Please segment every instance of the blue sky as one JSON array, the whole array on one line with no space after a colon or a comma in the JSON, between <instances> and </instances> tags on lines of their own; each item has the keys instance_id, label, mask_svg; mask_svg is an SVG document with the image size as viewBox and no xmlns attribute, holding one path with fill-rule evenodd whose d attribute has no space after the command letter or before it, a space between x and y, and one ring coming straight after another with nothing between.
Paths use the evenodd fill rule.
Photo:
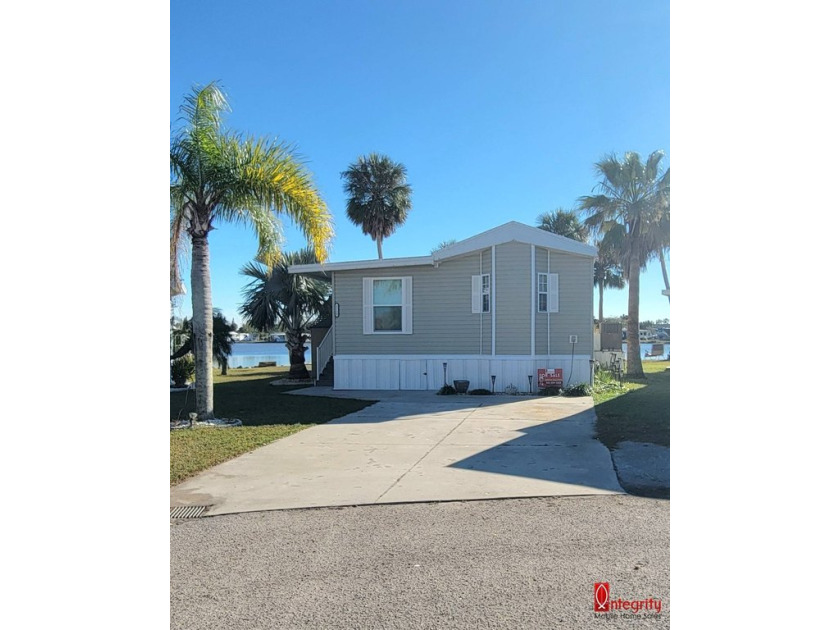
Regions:
<instances>
[{"instance_id":1,"label":"blue sky","mask_svg":"<svg viewBox=\"0 0 840 630\"><path fill-rule=\"evenodd\" d=\"M336 234L330 261L376 258L376 244L344 217L345 200L339 173L360 155L377 151L405 164L413 191L413 208L406 223L382 244L385 257L424 255L444 239L461 239L512 220L533 225L538 214L560 207L569 209L597 184L592 164L608 153L665 151L670 166L670 127L669 4L660 0L635 2L386 1L244 2L172 0L170 18L170 121L177 125L178 108L193 85L218 80L228 95L232 110L226 121L232 129L292 142L309 167L334 217ZM221 223L210 236L213 302L228 316L243 321L237 311L245 281L238 270L254 257L256 241L248 229ZM641 319L671 317L658 262L653 261L641 278ZM627 290L605 292L605 316L627 313ZM298 231L286 220L286 248L297 249L306 244ZM189 294L181 299L176 315L190 315Z\"/></svg>"}]
</instances>

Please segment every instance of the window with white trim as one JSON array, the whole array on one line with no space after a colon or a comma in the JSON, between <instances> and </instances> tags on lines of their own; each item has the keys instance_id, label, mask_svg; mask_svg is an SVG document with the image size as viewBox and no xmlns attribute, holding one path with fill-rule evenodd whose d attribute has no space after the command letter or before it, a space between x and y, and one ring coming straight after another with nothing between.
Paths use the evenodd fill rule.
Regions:
<instances>
[{"instance_id":1,"label":"window with white trim","mask_svg":"<svg viewBox=\"0 0 840 630\"><path fill-rule=\"evenodd\" d=\"M541 313L545 312L550 313L559 312L559 275L554 273L537 273L536 296L537 311Z\"/></svg>"},{"instance_id":2,"label":"window with white trim","mask_svg":"<svg viewBox=\"0 0 840 630\"><path fill-rule=\"evenodd\" d=\"M538 273L537 294L537 300L538 312L548 312L548 273Z\"/></svg>"},{"instance_id":3,"label":"window with white trim","mask_svg":"<svg viewBox=\"0 0 840 630\"><path fill-rule=\"evenodd\" d=\"M491 295L490 274L472 275L472 313L490 313Z\"/></svg>"},{"instance_id":4,"label":"window with white trim","mask_svg":"<svg viewBox=\"0 0 840 630\"><path fill-rule=\"evenodd\" d=\"M387 278L363 278L363 334L412 334L412 277L389 277Z\"/></svg>"}]
</instances>

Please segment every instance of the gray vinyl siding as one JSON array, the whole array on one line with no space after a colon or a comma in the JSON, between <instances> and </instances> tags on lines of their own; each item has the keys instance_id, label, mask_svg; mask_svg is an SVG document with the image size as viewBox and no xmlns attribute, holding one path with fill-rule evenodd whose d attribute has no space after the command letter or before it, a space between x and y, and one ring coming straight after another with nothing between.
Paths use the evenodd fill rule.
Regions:
<instances>
[{"instance_id":1,"label":"gray vinyl siding","mask_svg":"<svg viewBox=\"0 0 840 630\"><path fill-rule=\"evenodd\" d=\"M571 353L572 347L569 341L569 335L574 334L578 335L578 342L575 346L575 354L592 354L593 307L593 259L551 250L549 259L549 250L536 247L536 273L557 273L559 282L559 313L536 313L536 354L548 354L548 333L549 327L551 336L550 351L552 355ZM550 328L547 322L550 316Z\"/></svg>"},{"instance_id":2,"label":"gray vinyl siding","mask_svg":"<svg viewBox=\"0 0 840 630\"><path fill-rule=\"evenodd\" d=\"M531 321L530 297L532 293L532 283L530 278L531 262L531 245L510 241L496 246L496 346L496 355L530 355Z\"/></svg>"},{"instance_id":3,"label":"gray vinyl siding","mask_svg":"<svg viewBox=\"0 0 840 630\"><path fill-rule=\"evenodd\" d=\"M480 273L480 256L477 252L457 259L441 262L438 268L431 266L403 267L335 272L335 298L340 307L340 316L335 322L335 354L428 354L437 353L478 355L481 351L479 322L481 315L471 313L471 276ZM362 315L363 307L362 286L364 277L406 277L413 277L412 309L413 313L413 334L363 334ZM484 335L490 339L489 317L485 317Z\"/></svg>"},{"instance_id":4,"label":"gray vinyl siding","mask_svg":"<svg viewBox=\"0 0 840 630\"><path fill-rule=\"evenodd\" d=\"M472 314L471 309L471 275L492 272L491 248L442 262L437 269L431 265L334 272L334 298L341 315L335 319L335 353L343 355L410 355L445 354L490 355L492 351L492 313ZM536 275L531 278L531 248L529 244L510 242L496 246L496 295L494 300L496 307L496 355L531 355L531 304L536 310ZM591 355L593 298L592 281L593 258L550 250L550 272L559 274L559 313L550 313L551 355L570 354L569 334L578 334L579 342L575 347L575 355ZM413 335L364 335L362 321L362 280L366 277L405 277L413 277ZM535 313L535 353L540 356L548 353L548 313ZM548 250L537 247L536 251L536 272L548 272Z\"/></svg>"}]
</instances>

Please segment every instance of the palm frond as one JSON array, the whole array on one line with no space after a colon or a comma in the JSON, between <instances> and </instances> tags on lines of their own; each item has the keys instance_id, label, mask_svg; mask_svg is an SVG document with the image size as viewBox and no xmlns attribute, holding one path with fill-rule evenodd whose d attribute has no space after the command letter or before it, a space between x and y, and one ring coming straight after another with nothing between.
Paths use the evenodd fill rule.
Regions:
<instances>
[{"instance_id":1,"label":"palm frond","mask_svg":"<svg viewBox=\"0 0 840 630\"><path fill-rule=\"evenodd\" d=\"M318 261L326 260L333 235L332 218L326 205L317 190L311 175L290 145L263 139L228 135L221 140L230 179L225 195L218 200L217 214L226 220L252 224L259 243L259 256L271 268L278 262L282 240L281 224L276 218L280 213L288 216L301 230L312 246Z\"/></svg>"}]
</instances>

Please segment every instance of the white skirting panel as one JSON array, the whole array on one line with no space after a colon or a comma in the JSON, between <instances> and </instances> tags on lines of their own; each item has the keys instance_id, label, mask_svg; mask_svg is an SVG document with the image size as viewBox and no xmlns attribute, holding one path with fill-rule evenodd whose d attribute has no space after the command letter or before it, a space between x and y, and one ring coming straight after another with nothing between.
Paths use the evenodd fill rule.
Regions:
<instances>
[{"instance_id":1,"label":"white skirting panel","mask_svg":"<svg viewBox=\"0 0 840 630\"><path fill-rule=\"evenodd\" d=\"M444 383L444 361L446 365L446 382L452 386L454 380L470 380L469 389L483 388L491 389L491 375L496 375L495 392L503 392L508 385L513 385L521 392L529 392L529 374L532 378L532 392L538 392L537 368L559 368L563 370L564 384L571 385L589 382L590 369L589 356L573 355L531 356L445 355L336 355L334 359L335 389L344 390L380 389L391 390L438 390Z\"/></svg>"}]
</instances>

